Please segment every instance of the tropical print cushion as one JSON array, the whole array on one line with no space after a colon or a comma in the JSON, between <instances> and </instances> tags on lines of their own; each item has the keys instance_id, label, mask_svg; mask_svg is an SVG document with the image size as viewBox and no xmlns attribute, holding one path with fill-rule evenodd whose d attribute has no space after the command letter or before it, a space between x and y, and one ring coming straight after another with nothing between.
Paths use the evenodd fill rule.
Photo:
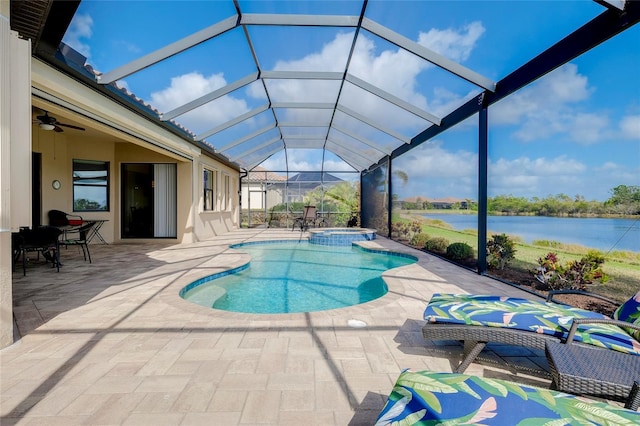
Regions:
<instances>
[{"instance_id":1,"label":"tropical print cushion","mask_svg":"<svg viewBox=\"0 0 640 426\"><path fill-rule=\"evenodd\" d=\"M557 303L532 301L525 299L494 296L459 294L434 294L424 313L424 320L435 323L449 323L508 328L552 335L560 339L565 338L570 330L573 318L609 318L601 314ZM575 337L577 341L636 355L640 355L640 343L624 330L614 325L606 324L585 324L579 326Z\"/></svg>"},{"instance_id":2,"label":"tropical print cushion","mask_svg":"<svg viewBox=\"0 0 640 426\"><path fill-rule=\"evenodd\" d=\"M640 325L640 290L638 292L618 308L614 313L613 318L619 320L628 322L636 325ZM638 340L640 340L640 331L628 328L627 331Z\"/></svg>"},{"instance_id":3,"label":"tropical print cushion","mask_svg":"<svg viewBox=\"0 0 640 426\"><path fill-rule=\"evenodd\" d=\"M542 425L640 425L640 413L601 402L596 402L562 393L504 381L459 374L424 371L415 372L405 371L399 377L384 407L378 417L376 426L393 425L455 425L464 424L537 426Z\"/></svg>"}]
</instances>

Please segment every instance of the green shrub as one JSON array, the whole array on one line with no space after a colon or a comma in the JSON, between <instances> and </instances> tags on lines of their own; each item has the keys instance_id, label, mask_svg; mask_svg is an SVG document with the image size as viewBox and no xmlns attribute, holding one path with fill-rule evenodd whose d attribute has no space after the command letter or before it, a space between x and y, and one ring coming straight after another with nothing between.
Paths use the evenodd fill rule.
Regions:
<instances>
[{"instance_id":1,"label":"green shrub","mask_svg":"<svg viewBox=\"0 0 640 426\"><path fill-rule=\"evenodd\" d=\"M425 244L430 238L431 237L427 234L421 233L416 233L412 238L410 242L411 245L421 248L425 246Z\"/></svg>"},{"instance_id":2,"label":"green shrub","mask_svg":"<svg viewBox=\"0 0 640 426\"><path fill-rule=\"evenodd\" d=\"M392 239L406 240L411 241L415 235L421 233L421 224L417 221L410 222L396 222L392 223Z\"/></svg>"},{"instance_id":3,"label":"green shrub","mask_svg":"<svg viewBox=\"0 0 640 426\"><path fill-rule=\"evenodd\" d=\"M557 241L551 240L534 240L531 244L543 247L560 248L562 245L562 243Z\"/></svg>"},{"instance_id":4,"label":"green shrub","mask_svg":"<svg viewBox=\"0 0 640 426\"><path fill-rule=\"evenodd\" d=\"M451 244L447 247L446 252L447 256L453 260L464 260L472 258L474 254L473 248L469 245L465 243L461 242L456 242Z\"/></svg>"},{"instance_id":5,"label":"green shrub","mask_svg":"<svg viewBox=\"0 0 640 426\"><path fill-rule=\"evenodd\" d=\"M441 237L437 237L435 238L431 238L426 241L423 247L428 251L439 253L445 253L450 242L446 239Z\"/></svg>"},{"instance_id":6,"label":"green shrub","mask_svg":"<svg viewBox=\"0 0 640 426\"><path fill-rule=\"evenodd\" d=\"M596 280L604 284L608 279L607 275L603 271L601 266L605 261L604 257L600 252L593 250L589 250L586 255L579 260L571 260L563 264L559 261L556 253L550 252L543 258L538 259L539 266L536 271L536 278L551 290L564 289L587 290L587 285L591 284Z\"/></svg>"},{"instance_id":7,"label":"green shrub","mask_svg":"<svg viewBox=\"0 0 640 426\"><path fill-rule=\"evenodd\" d=\"M487 241L487 263L489 268L502 270L510 261L514 259L516 251L514 241L507 235L503 233L499 235L493 235L491 240Z\"/></svg>"}]
</instances>

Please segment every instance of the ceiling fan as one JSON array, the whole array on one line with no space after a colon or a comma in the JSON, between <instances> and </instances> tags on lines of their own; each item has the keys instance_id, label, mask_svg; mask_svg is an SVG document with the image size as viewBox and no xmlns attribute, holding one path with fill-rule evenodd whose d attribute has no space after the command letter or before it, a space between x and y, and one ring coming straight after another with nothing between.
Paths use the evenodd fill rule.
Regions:
<instances>
[{"instance_id":1,"label":"ceiling fan","mask_svg":"<svg viewBox=\"0 0 640 426\"><path fill-rule=\"evenodd\" d=\"M85 128L68 124L61 123L57 121L56 117L49 116L47 111L44 111L44 115L40 115L36 116L37 122L39 123L39 127L44 130L53 130L57 132L63 132L62 127L65 127L83 131L85 131Z\"/></svg>"}]
</instances>

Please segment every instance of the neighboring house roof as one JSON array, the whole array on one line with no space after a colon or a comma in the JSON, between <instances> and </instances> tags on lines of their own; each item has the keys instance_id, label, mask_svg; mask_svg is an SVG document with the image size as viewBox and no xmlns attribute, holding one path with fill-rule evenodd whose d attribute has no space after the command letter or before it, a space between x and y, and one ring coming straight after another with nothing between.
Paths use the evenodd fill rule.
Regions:
<instances>
[{"instance_id":1,"label":"neighboring house roof","mask_svg":"<svg viewBox=\"0 0 640 426\"><path fill-rule=\"evenodd\" d=\"M262 167L258 166L248 173L247 177L245 180L249 182L260 182L264 181L275 182L284 182L287 180L285 176L277 174Z\"/></svg>"},{"instance_id":2,"label":"neighboring house roof","mask_svg":"<svg viewBox=\"0 0 640 426\"><path fill-rule=\"evenodd\" d=\"M288 179L289 183L295 182L300 183L306 183L315 182L313 183L322 182L326 183L329 182L342 182L343 180L326 172L302 172L295 175Z\"/></svg>"}]
</instances>

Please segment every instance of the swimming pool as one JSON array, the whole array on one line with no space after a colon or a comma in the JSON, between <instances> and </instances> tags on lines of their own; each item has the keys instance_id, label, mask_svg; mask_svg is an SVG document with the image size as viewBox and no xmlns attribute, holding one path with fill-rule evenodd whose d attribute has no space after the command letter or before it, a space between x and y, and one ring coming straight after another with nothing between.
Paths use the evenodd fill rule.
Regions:
<instances>
[{"instance_id":1,"label":"swimming pool","mask_svg":"<svg viewBox=\"0 0 640 426\"><path fill-rule=\"evenodd\" d=\"M246 243L232 246L250 254L251 260L249 264L198 280L185 287L180 293L181 297L191 302L221 310L250 313L286 313L309 312L340 308L374 300L386 294L387 288L381 276L384 271L416 262L417 258L405 254L365 249L357 246L327 246L310 244L306 241L279 241L272 242Z\"/></svg>"}]
</instances>

